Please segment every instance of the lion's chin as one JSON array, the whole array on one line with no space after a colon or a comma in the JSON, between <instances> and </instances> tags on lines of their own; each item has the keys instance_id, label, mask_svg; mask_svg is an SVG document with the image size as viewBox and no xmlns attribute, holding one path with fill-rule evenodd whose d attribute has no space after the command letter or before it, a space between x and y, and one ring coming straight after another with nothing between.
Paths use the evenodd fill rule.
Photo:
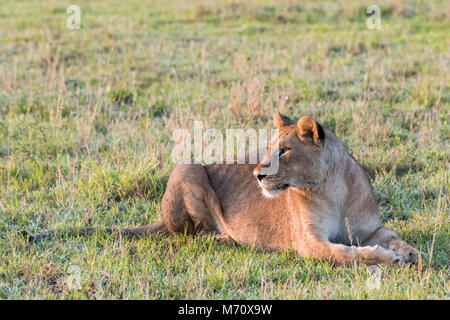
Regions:
<instances>
[{"instance_id":1,"label":"lion's chin","mask_svg":"<svg viewBox=\"0 0 450 320\"><path fill-rule=\"evenodd\" d=\"M262 188L262 192L265 197L270 198L274 198L279 196L283 190L277 189L268 189Z\"/></svg>"}]
</instances>

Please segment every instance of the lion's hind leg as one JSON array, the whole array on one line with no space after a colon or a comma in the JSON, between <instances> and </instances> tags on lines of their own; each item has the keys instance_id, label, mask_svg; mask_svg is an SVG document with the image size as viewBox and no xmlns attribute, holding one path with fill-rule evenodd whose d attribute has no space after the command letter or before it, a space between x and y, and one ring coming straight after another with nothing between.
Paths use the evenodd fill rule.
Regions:
<instances>
[{"instance_id":1,"label":"lion's hind leg","mask_svg":"<svg viewBox=\"0 0 450 320\"><path fill-rule=\"evenodd\" d=\"M170 176L166 192L163 197L162 208L163 206L163 218L170 231L177 233L198 234L207 233L221 235L225 236L227 234L221 206L219 201L210 183L209 178L203 166L196 164L178 164Z\"/></svg>"}]
</instances>

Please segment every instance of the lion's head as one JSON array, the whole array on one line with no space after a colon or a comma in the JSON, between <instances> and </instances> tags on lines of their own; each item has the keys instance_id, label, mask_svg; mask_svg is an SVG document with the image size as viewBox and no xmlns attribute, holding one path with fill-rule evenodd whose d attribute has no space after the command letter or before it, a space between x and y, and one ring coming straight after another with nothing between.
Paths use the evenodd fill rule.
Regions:
<instances>
[{"instance_id":1,"label":"lion's head","mask_svg":"<svg viewBox=\"0 0 450 320\"><path fill-rule=\"evenodd\" d=\"M308 117L304 116L297 123L287 117L277 112L274 116L274 122L278 130L278 135L273 138L269 145L265 156L255 169L253 173L258 180L263 192L266 197L276 197L284 190L290 187L301 189L313 189L319 185L324 175L326 165L323 156L326 136L324 130L319 123ZM262 169L271 165L278 158L279 163L278 170L273 174L266 175Z\"/></svg>"}]
</instances>

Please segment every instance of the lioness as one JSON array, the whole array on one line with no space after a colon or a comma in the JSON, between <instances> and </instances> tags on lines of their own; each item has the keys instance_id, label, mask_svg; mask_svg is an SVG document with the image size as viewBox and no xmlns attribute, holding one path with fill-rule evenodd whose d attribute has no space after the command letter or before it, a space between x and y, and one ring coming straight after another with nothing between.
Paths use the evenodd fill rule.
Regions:
<instances>
[{"instance_id":1,"label":"lioness","mask_svg":"<svg viewBox=\"0 0 450 320\"><path fill-rule=\"evenodd\" d=\"M338 138L315 121L306 116L295 122L277 112L274 116L274 122L279 131L278 139L271 141L265 156L258 165L218 164L204 166L196 164L178 164L171 174L162 202L163 220L156 223L172 232L185 232L189 234L210 233L223 240L255 245L263 248L282 249L291 248L303 256L329 260L334 263L347 264L357 261L368 264L403 264L416 261L418 255L416 250L400 239L398 235L386 227L380 222L373 192L368 178L358 163L346 150ZM261 167L269 165L273 157L279 157L279 171L272 175L260 175Z\"/></svg>"},{"instance_id":2,"label":"lioness","mask_svg":"<svg viewBox=\"0 0 450 320\"><path fill-rule=\"evenodd\" d=\"M203 166L198 164L178 164L171 173L162 201L162 219L142 228L117 230L122 234L139 236L154 232L163 233L211 234L226 242L237 242L275 250L293 249L302 256L328 260L333 263L346 264L357 262L368 264L401 264L416 262L418 255L417 251L400 239L398 235L384 226L379 219L374 195L368 178L356 160L347 152L339 139L331 132L307 116L296 122L277 112L274 116L274 122L280 134L270 142L265 156L257 165L245 164L216 164ZM279 158L279 170L274 175L261 175L261 168L269 165L275 156ZM97 231L95 228L83 228L80 233Z\"/></svg>"}]
</instances>

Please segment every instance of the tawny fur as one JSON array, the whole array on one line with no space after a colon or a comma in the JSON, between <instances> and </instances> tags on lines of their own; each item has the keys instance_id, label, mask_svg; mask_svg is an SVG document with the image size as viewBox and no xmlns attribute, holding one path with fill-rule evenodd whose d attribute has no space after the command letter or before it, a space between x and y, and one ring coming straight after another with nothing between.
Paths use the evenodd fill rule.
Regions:
<instances>
[{"instance_id":1,"label":"tawny fur","mask_svg":"<svg viewBox=\"0 0 450 320\"><path fill-rule=\"evenodd\" d=\"M354 158L349 155L338 138L310 118L304 117L296 123L278 113L273 117L279 130L279 138L273 141L269 147L266 155L258 165L220 164L202 166L197 164L180 164L175 167L169 179L166 191L162 200L163 222L170 232L191 234L210 233L224 240L280 250L291 248L303 256L329 260L334 263L347 264L355 261L370 264L403 264L417 261L417 251L408 245L380 222L371 185L363 170ZM259 183L257 177L262 166L268 165L272 157L280 157L280 169L275 175L263 177ZM261 187L265 194L274 196L269 198L263 195ZM287 152L279 156L279 150Z\"/></svg>"},{"instance_id":2,"label":"tawny fur","mask_svg":"<svg viewBox=\"0 0 450 320\"><path fill-rule=\"evenodd\" d=\"M77 231L78 235L102 231L130 236L143 236L152 233L210 234L226 242L234 242L277 250L293 249L301 256L328 260L333 263L346 264L357 262L368 264L402 264L416 262L418 255L417 251L400 239L398 235L384 226L379 219L374 195L368 178L358 163L346 150L338 138L315 121L307 117L295 122L277 112L273 119L280 133L270 144L265 156L258 165L243 164L216 164L212 165L178 164L171 173L162 201L162 219L145 227L133 229L110 229L84 228ZM279 170L275 175L261 176L261 168L269 165L275 156L279 158ZM56 233L52 232L31 237L31 240L38 240Z\"/></svg>"}]
</instances>

